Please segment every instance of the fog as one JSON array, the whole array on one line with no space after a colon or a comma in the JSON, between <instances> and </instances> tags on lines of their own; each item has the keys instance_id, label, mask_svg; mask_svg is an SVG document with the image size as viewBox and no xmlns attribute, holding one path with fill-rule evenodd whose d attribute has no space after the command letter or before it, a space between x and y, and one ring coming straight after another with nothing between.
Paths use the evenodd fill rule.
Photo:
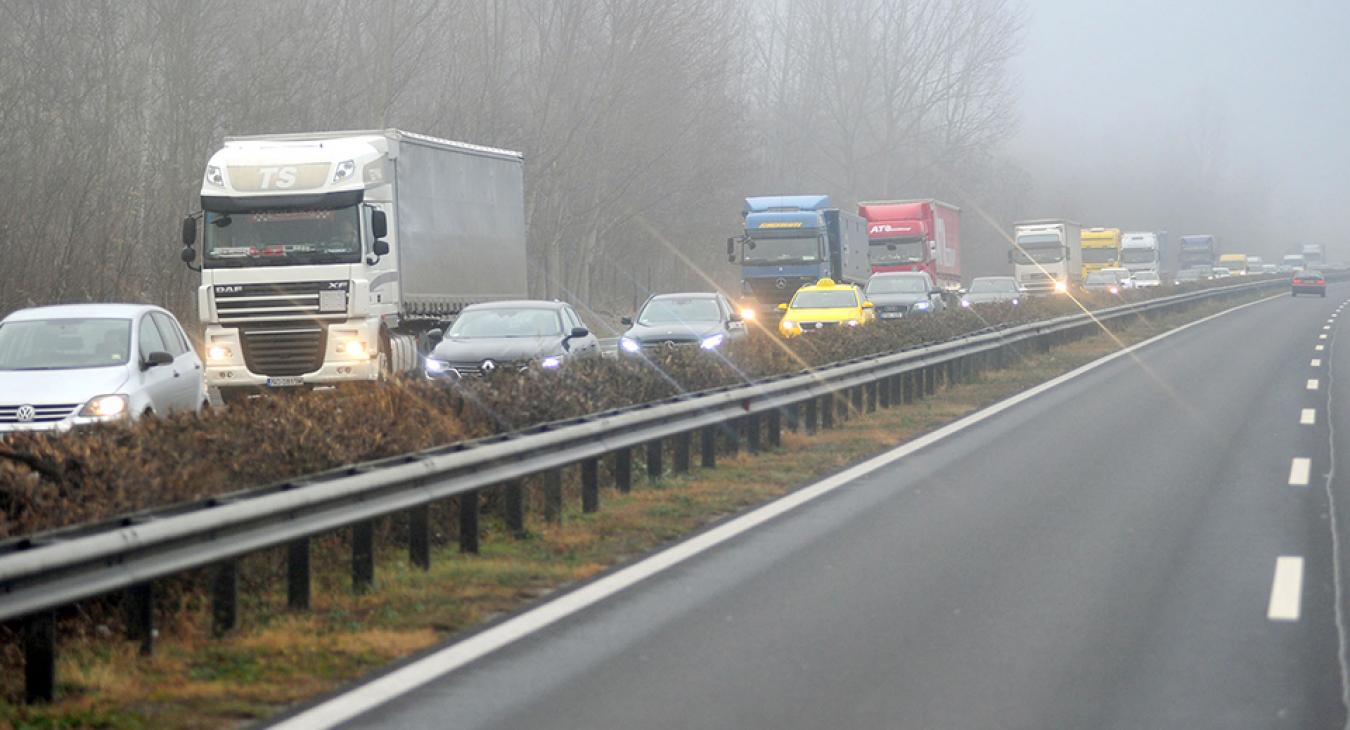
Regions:
<instances>
[{"instance_id":1,"label":"fog","mask_svg":"<svg viewBox=\"0 0 1350 730\"><path fill-rule=\"evenodd\" d=\"M1340 238L1350 220L1350 146L1346 132L1350 115L1350 51L1343 36L1350 25L1350 3L1333 0L1272 5L1248 0L1174 3L1161 0L1108 0L1087 5L1073 0L1037 0L1030 5L1023 52L1010 64L1018 86L1019 125L1006 150L1036 181L1031 203L1039 215L1069 215L1086 225L1168 230L1174 233L1216 232L1226 252L1283 255L1300 243L1323 243L1331 260L1350 256Z\"/></svg>"}]
</instances>

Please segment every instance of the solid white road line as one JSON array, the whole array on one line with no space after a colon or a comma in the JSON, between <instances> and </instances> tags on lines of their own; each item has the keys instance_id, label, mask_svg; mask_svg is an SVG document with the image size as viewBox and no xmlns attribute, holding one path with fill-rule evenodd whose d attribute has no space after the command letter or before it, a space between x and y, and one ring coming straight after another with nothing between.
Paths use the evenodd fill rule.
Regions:
<instances>
[{"instance_id":1,"label":"solid white road line","mask_svg":"<svg viewBox=\"0 0 1350 730\"><path fill-rule=\"evenodd\" d=\"M1321 360L1315 358L1310 361L1311 367L1321 367Z\"/></svg>"},{"instance_id":2,"label":"solid white road line","mask_svg":"<svg viewBox=\"0 0 1350 730\"><path fill-rule=\"evenodd\" d=\"M1300 423L1302 425L1314 425L1316 421L1316 410L1311 408L1306 408L1301 410Z\"/></svg>"},{"instance_id":3,"label":"solid white road line","mask_svg":"<svg viewBox=\"0 0 1350 730\"><path fill-rule=\"evenodd\" d=\"M1289 485L1294 486L1307 486L1309 483L1311 464L1309 458L1300 457L1292 458L1289 476Z\"/></svg>"},{"instance_id":4,"label":"solid white road line","mask_svg":"<svg viewBox=\"0 0 1350 730\"><path fill-rule=\"evenodd\" d=\"M1238 310L1284 297L1274 295L1210 315L1103 357L961 419L917 439L794 492L563 595L314 706L272 726L273 730L304 730L333 727L422 686L518 640L536 632L796 508L835 491L860 478L946 438L959 433L1047 391L1159 341Z\"/></svg>"},{"instance_id":5,"label":"solid white road line","mask_svg":"<svg viewBox=\"0 0 1350 730\"><path fill-rule=\"evenodd\" d=\"M1303 576L1303 558L1299 556L1281 556L1277 558L1267 613L1269 620L1295 622L1299 620L1301 603L1301 591Z\"/></svg>"},{"instance_id":6,"label":"solid white road line","mask_svg":"<svg viewBox=\"0 0 1350 730\"><path fill-rule=\"evenodd\" d=\"M1308 379L1306 385L1307 389L1314 391L1319 388L1319 379Z\"/></svg>"}]
</instances>

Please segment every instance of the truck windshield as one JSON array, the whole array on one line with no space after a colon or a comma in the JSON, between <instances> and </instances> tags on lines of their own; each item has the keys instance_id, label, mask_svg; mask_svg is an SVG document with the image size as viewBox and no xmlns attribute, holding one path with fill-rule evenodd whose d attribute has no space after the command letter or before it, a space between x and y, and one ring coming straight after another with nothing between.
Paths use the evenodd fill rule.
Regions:
<instances>
[{"instance_id":1,"label":"truck windshield","mask_svg":"<svg viewBox=\"0 0 1350 730\"><path fill-rule=\"evenodd\" d=\"M650 301L638 317L638 323L642 325L670 324L692 322L721 322L721 309L715 300L706 298L661 298Z\"/></svg>"},{"instance_id":2,"label":"truck windshield","mask_svg":"<svg viewBox=\"0 0 1350 730\"><path fill-rule=\"evenodd\" d=\"M751 265L779 265L789 263L805 263L820 261L820 240L818 236L784 236L782 237L756 237L747 242L744 247L743 263Z\"/></svg>"},{"instance_id":3,"label":"truck windshield","mask_svg":"<svg viewBox=\"0 0 1350 730\"><path fill-rule=\"evenodd\" d=\"M1154 249L1140 248L1126 248L1121 250L1121 259L1123 263L1134 264L1150 263L1156 259L1156 253Z\"/></svg>"},{"instance_id":4,"label":"truck windshield","mask_svg":"<svg viewBox=\"0 0 1350 730\"><path fill-rule=\"evenodd\" d=\"M875 239L870 242L869 251L869 259L872 264L893 264L923 262L925 250L923 238L905 238Z\"/></svg>"},{"instance_id":5,"label":"truck windshield","mask_svg":"<svg viewBox=\"0 0 1350 730\"><path fill-rule=\"evenodd\" d=\"M1013 279L974 279L968 292L973 293L1017 292L1017 288Z\"/></svg>"},{"instance_id":6,"label":"truck windshield","mask_svg":"<svg viewBox=\"0 0 1350 730\"><path fill-rule=\"evenodd\" d=\"M447 336L452 339L499 338L561 336L562 332L558 311L553 309L495 307L464 312L451 327Z\"/></svg>"},{"instance_id":7,"label":"truck windshield","mask_svg":"<svg viewBox=\"0 0 1350 730\"><path fill-rule=\"evenodd\" d=\"M333 210L282 210L227 214L208 211L205 215L203 261L208 268L302 265L308 264L355 263L361 262L362 248L359 232L359 211L357 206Z\"/></svg>"},{"instance_id":8,"label":"truck windshield","mask_svg":"<svg viewBox=\"0 0 1350 730\"><path fill-rule=\"evenodd\" d=\"M858 307L858 302L853 291L847 290L818 290L799 292L794 298L790 306L795 309L848 308Z\"/></svg>"},{"instance_id":9,"label":"truck windshield","mask_svg":"<svg viewBox=\"0 0 1350 730\"><path fill-rule=\"evenodd\" d=\"M1088 264L1113 263L1117 260L1117 251L1114 247L1110 248L1086 248L1082 248L1083 262Z\"/></svg>"},{"instance_id":10,"label":"truck windshield","mask_svg":"<svg viewBox=\"0 0 1350 730\"><path fill-rule=\"evenodd\" d=\"M117 366L127 364L130 354L131 319L97 318L81 319L69 318L10 322L0 326L0 370L49 370Z\"/></svg>"},{"instance_id":11,"label":"truck windshield","mask_svg":"<svg viewBox=\"0 0 1350 730\"><path fill-rule=\"evenodd\" d=\"M1025 265L1036 263L1055 263L1064 260L1064 247L1057 244L1051 246L1039 245L1028 245L1024 242L1021 249L1014 249L1013 254L1015 263Z\"/></svg>"}]
</instances>

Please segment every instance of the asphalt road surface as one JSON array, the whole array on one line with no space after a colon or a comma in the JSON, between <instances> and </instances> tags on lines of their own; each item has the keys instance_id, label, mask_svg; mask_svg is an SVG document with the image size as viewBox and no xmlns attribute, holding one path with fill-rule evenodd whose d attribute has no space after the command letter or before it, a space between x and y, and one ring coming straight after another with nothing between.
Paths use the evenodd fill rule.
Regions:
<instances>
[{"instance_id":1,"label":"asphalt road surface","mask_svg":"<svg viewBox=\"0 0 1350 730\"><path fill-rule=\"evenodd\" d=\"M1327 299L1282 297L1216 318L1100 367L872 473L354 719L352 727L603 728L1337 728L1346 726L1344 645L1337 603L1350 515L1350 477L1333 462L1350 460L1350 356L1335 353L1349 311L1337 314L1350 285L1332 285Z\"/></svg>"}]
</instances>

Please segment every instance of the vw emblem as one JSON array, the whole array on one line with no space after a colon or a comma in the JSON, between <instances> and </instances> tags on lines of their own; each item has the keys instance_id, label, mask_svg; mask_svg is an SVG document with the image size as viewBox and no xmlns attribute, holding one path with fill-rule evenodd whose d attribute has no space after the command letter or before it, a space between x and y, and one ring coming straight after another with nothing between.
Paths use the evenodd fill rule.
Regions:
<instances>
[{"instance_id":1,"label":"vw emblem","mask_svg":"<svg viewBox=\"0 0 1350 730\"><path fill-rule=\"evenodd\" d=\"M490 359L483 360L482 367L483 372L492 372L497 367L494 361Z\"/></svg>"},{"instance_id":2,"label":"vw emblem","mask_svg":"<svg viewBox=\"0 0 1350 730\"><path fill-rule=\"evenodd\" d=\"M25 423L33 421L36 417L36 409L31 405L23 405L18 408L16 412L16 421Z\"/></svg>"},{"instance_id":3,"label":"vw emblem","mask_svg":"<svg viewBox=\"0 0 1350 730\"><path fill-rule=\"evenodd\" d=\"M787 285L786 279L782 278L778 278L775 282L775 287L780 290L785 289Z\"/></svg>"},{"instance_id":4,"label":"vw emblem","mask_svg":"<svg viewBox=\"0 0 1350 730\"><path fill-rule=\"evenodd\" d=\"M818 323L815 323L815 328L818 329L822 329L824 325L820 322L816 322Z\"/></svg>"}]
</instances>

